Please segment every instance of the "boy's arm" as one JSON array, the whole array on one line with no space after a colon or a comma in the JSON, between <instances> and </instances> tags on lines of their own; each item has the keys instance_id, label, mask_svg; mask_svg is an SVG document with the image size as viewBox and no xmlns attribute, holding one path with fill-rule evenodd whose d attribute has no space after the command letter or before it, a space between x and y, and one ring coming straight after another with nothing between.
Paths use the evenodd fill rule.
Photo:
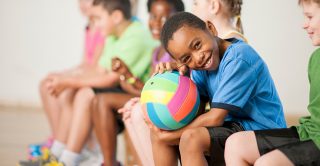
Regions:
<instances>
[{"instance_id":1,"label":"boy's arm","mask_svg":"<svg viewBox=\"0 0 320 166\"><path fill-rule=\"evenodd\" d=\"M210 111L200 115L196 118L188 125L178 130L173 131L169 131L159 130L153 129L153 131L161 140L170 144L177 144L183 132L188 129L201 127L214 126L221 126L224 122L224 120L228 113L228 110L217 108L211 108ZM204 102L202 105L204 106ZM200 112L202 111L201 109Z\"/></svg>"},{"instance_id":2,"label":"boy's arm","mask_svg":"<svg viewBox=\"0 0 320 166\"><path fill-rule=\"evenodd\" d=\"M113 87L119 83L119 76L117 73L113 72L109 71L111 72L92 72L85 74L72 77L68 77L63 80L63 81L66 85L67 86L73 88L79 88L87 86L90 87L104 88L107 87Z\"/></svg>"}]
</instances>

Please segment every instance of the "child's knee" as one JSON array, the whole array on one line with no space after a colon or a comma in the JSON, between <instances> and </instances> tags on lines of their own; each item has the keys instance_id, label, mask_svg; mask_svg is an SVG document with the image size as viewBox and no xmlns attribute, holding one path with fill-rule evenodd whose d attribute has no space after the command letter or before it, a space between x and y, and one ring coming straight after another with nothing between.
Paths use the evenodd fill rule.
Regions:
<instances>
[{"instance_id":1,"label":"child's knee","mask_svg":"<svg viewBox=\"0 0 320 166\"><path fill-rule=\"evenodd\" d=\"M254 164L256 166L269 166L275 164L270 161L273 161L264 156L262 156L256 160Z\"/></svg>"},{"instance_id":2,"label":"child's knee","mask_svg":"<svg viewBox=\"0 0 320 166\"><path fill-rule=\"evenodd\" d=\"M236 146L238 146L241 141L238 139L241 139L241 133L235 133L233 134L227 138L225 145L226 148L232 148Z\"/></svg>"},{"instance_id":3,"label":"child's knee","mask_svg":"<svg viewBox=\"0 0 320 166\"><path fill-rule=\"evenodd\" d=\"M247 135L252 133L244 132L237 132L228 137L225 144L225 155L228 156L233 156L233 154L239 155L243 157L248 156L247 154L252 150L251 146L248 146L248 143L254 143L250 139L252 138Z\"/></svg>"},{"instance_id":4,"label":"child's knee","mask_svg":"<svg viewBox=\"0 0 320 166\"><path fill-rule=\"evenodd\" d=\"M107 95L99 95L95 96L94 100L95 100L98 110L105 110L105 108L109 108L110 107L109 100L106 99L109 98L105 96Z\"/></svg>"},{"instance_id":5,"label":"child's knee","mask_svg":"<svg viewBox=\"0 0 320 166\"><path fill-rule=\"evenodd\" d=\"M92 102L95 96L95 95L92 89L90 88L82 88L78 90L76 94L76 100L82 101L86 102L84 101Z\"/></svg>"},{"instance_id":6,"label":"child's knee","mask_svg":"<svg viewBox=\"0 0 320 166\"><path fill-rule=\"evenodd\" d=\"M197 129L189 129L184 131L181 136L179 146L180 151L183 151L198 150L202 148L202 145L204 141L202 140L203 136L200 131L200 128L195 128Z\"/></svg>"},{"instance_id":7,"label":"child's knee","mask_svg":"<svg viewBox=\"0 0 320 166\"><path fill-rule=\"evenodd\" d=\"M142 112L141 107L133 107L131 111L130 109L131 113L131 115L130 115L132 123L133 122L139 122L144 121L144 117Z\"/></svg>"}]
</instances>

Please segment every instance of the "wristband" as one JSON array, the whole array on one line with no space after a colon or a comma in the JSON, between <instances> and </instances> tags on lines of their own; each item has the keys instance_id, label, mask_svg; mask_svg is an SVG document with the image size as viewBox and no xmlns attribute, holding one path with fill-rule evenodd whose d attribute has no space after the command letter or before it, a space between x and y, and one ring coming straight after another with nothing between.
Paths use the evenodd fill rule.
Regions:
<instances>
[{"instance_id":1,"label":"wristband","mask_svg":"<svg viewBox=\"0 0 320 166\"><path fill-rule=\"evenodd\" d=\"M129 84L134 84L135 83L137 79L134 77L126 78L124 75L120 75L120 79L121 81L125 81Z\"/></svg>"}]
</instances>

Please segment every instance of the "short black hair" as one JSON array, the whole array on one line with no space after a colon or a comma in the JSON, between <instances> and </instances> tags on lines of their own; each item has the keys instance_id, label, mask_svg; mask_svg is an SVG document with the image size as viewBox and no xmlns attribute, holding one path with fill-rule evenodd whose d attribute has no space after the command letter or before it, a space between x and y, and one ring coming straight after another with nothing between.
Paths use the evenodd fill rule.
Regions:
<instances>
[{"instance_id":1,"label":"short black hair","mask_svg":"<svg viewBox=\"0 0 320 166\"><path fill-rule=\"evenodd\" d=\"M205 31L207 29L206 24L205 22L196 16L190 13L186 12L180 12L175 14L168 19L163 26L161 33L161 43L168 53L170 53L168 50L168 43L172 38L174 33L181 28L185 26L191 27L193 28L200 29Z\"/></svg>"},{"instance_id":2,"label":"short black hair","mask_svg":"<svg viewBox=\"0 0 320 166\"><path fill-rule=\"evenodd\" d=\"M104 9L106 9L109 14L116 10L120 10L123 14L126 19L131 19L131 5L129 0L94 0L93 3L94 6L101 5L102 5Z\"/></svg>"},{"instance_id":3,"label":"short black hair","mask_svg":"<svg viewBox=\"0 0 320 166\"><path fill-rule=\"evenodd\" d=\"M151 11L151 7L154 2L163 1L164 1L168 3L173 7L175 12L181 12L185 10L184 4L182 0L148 0L147 3L148 12L149 12Z\"/></svg>"}]
</instances>

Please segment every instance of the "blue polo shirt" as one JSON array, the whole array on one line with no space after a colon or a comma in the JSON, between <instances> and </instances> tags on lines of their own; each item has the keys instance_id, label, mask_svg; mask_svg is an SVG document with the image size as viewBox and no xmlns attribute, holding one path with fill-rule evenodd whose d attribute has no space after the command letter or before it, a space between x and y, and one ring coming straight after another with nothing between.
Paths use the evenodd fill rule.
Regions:
<instances>
[{"instance_id":1,"label":"blue polo shirt","mask_svg":"<svg viewBox=\"0 0 320 166\"><path fill-rule=\"evenodd\" d=\"M254 130L278 128L285 128L286 126L282 105L267 66L265 63L254 49L243 41L235 39L228 39L232 43L225 52L217 70L213 71L193 70L191 76L198 88L200 95L209 98L211 103L211 108L218 108L225 109L229 111L225 121L233 121L238 122L247 130Z\"/></svg>"}]
</instances>

